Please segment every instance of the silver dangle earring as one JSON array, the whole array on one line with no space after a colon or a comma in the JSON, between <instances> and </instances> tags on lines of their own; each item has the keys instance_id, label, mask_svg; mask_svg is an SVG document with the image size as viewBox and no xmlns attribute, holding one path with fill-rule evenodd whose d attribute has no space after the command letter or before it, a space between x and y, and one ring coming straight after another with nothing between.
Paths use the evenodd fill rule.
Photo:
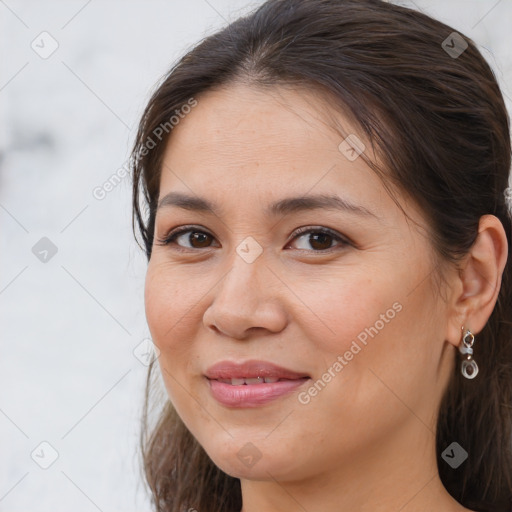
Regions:
<instances>
[{"instance_id":1,"label":"silver dangle earring","mask_svg":"<svg viewBox=\"0 0 512 512\"><path fill-rule=\"evenodd\" d=\"M473 334L470 330L466 330L462 338L462 342L459 348L460 353L465 356L464 360L462 362L461 371L464 376L468 379L472 379L476 377L479 371L478 365L477 364L472 357L473 352L473 348L472 348L475 338Z\"/></svg>"}]
</instances>

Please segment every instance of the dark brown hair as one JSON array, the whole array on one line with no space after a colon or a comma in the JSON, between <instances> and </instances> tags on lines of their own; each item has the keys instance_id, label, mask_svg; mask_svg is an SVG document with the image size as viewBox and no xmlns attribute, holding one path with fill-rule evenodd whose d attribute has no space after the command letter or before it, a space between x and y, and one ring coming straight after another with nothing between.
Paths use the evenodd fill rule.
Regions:
<instances>
[{"instance_id":1,"label":"dark brown hair","mask_svg":"<svg viewBox=\"0 0 512 512\"><path fill-rule=\"evenodd\" d=\"M509 254L496 307L482 332L477 335L479 373L477 380L466 380L455 363L440 407L436 436L439 475L448 492L464 506L482 512L509 512L512 492L512 335L511 222L504 195L508 182L511 159L509 122L503 98L492 70L469 37L460 34L455 45L452 28L419 12L378 0L269 0L248 16L239 19L199 43L174 65L152 96L142 117L132 155L134 231L139 231L148 260L151 256L162 157L171 129L149 150L148 140L155 140L155 132L192 98L200 101L201 92L239 82L267 88L286 84L320 91L334 111L351 113L384 164L383 178L411 196L418 204L429 221L431 244L442 261L456 265L475 242L480 217L489 213L499 218L507 232ZM148 374L141 440L145 473L157 512L181 512L193 507L201 512L239 512L241 505L240 480L227 475L215 466L178 417L168 399L161 410L150 406L154 386L153 363ZM441 452L455 440L468 452L468 460L455 471L441 459ZM468 47L458 56L449 49L464 49L458 42L465 41ZM156 421L149 419L154 410Z\"/></svg>"}]
</instances>

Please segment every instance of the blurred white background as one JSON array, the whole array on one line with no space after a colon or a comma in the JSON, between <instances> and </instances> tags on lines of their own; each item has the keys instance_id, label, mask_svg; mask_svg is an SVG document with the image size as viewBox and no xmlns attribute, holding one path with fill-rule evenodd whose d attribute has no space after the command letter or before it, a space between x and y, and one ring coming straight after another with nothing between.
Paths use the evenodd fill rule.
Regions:
<instances>
[{"instance_id":1,"label":"blurred white background","mask_svg":"<svg viewBox=\"0 0 512 512\"><path fill-rule=\"evenodd\" d=\"M139 425L146 371L144 354L149 333L145 321L143 301L145 258L132 238L129 176L110 192L92 194L114 174L122 175L140 114L154 85L177 58L199 40L262 2L227 0L88 0L0 0L0 304L1 328L0 387L0 512L73 512L150 511L149 499L141 477L138 450ZM400 3L423 10L472 38L493 67L506 95L509 112L512 105L512 2L508 0L418 0Z\"/></svg>"}]
</instances>

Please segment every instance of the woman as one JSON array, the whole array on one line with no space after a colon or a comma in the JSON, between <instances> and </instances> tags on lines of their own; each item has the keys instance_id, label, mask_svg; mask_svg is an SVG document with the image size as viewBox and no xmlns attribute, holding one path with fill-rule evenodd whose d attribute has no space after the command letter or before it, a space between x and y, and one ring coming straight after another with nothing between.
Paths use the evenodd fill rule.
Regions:
<instances>
[{"instance_id":1,"label":"woman","mask_svg":"<svg viewBox=\"0 0 512 512\"><path fill-rule=\"evenodd\" d=\"M506 199L511 150L507 111L493 73L471 40L425 14L377 0L272 0L200 43L172 68L152 97L144 113L133 152L135 226L139 228L149 263L145 291L146 313L167 395L156 424L150 424L148 403L154 383L149 372L142 445L146 475L157 511L435 511L509 511L512 492L512 303L510 250L511 222Z\"/></svg>"}]
</instances>

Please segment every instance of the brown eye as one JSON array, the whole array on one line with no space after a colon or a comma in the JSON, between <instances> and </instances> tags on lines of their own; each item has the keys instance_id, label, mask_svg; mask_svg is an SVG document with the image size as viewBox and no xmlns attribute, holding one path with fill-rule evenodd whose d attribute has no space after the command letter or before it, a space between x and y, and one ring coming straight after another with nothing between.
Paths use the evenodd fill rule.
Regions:
<instances>
[{"instance_id":1,"label":"brown eye","mask_svg":"<svg viewBox=\"0 0 512 512\"><path fill-rule=\"evenodd\" d=\"M211 241L212 237L208 234L203 232L194 231L190 233L188 240L192 247L199 248L208 247L208 245Z\"/></svg>"},{"instance_id":2,"label":"brown eye","mask_svg":"<svg viewBox=\"0 0 512 512\"><path fill-rule=\"evenodd\" d=\"M296 248L303 250L314 250L311 252L318 252L327 251L338 246L342 247L347 245L350 243L345 240L338 234L326 228L310 228L300 230L298 234L295 236L295 240L299 240L300 242Z\"/></svg>"},{"instance_id":3,"label":"brown eye","mask_svg":"<svg viewBox=\"0 0 512 512\"><path fill-rule=\"evenodd\" d=\"M331 235L320 233L315 234L311 233L310 235L309 242L314 249L321 250L329 249L331 246L333 240Z\"/></svg>"},{"instance_id":4,"label":"brown eye","mask_svg":"<svg viewBox=\"0 0 512 512\"><path fill-rule=\"evenodd\" d=\"M180 248L189 249L195 249L208 248L214 239L209 233L193 229L188 228L186 229L182 229L172 232L165 238L158 241L158 245L176 245Z\"/></svg>"}]
</instances>

